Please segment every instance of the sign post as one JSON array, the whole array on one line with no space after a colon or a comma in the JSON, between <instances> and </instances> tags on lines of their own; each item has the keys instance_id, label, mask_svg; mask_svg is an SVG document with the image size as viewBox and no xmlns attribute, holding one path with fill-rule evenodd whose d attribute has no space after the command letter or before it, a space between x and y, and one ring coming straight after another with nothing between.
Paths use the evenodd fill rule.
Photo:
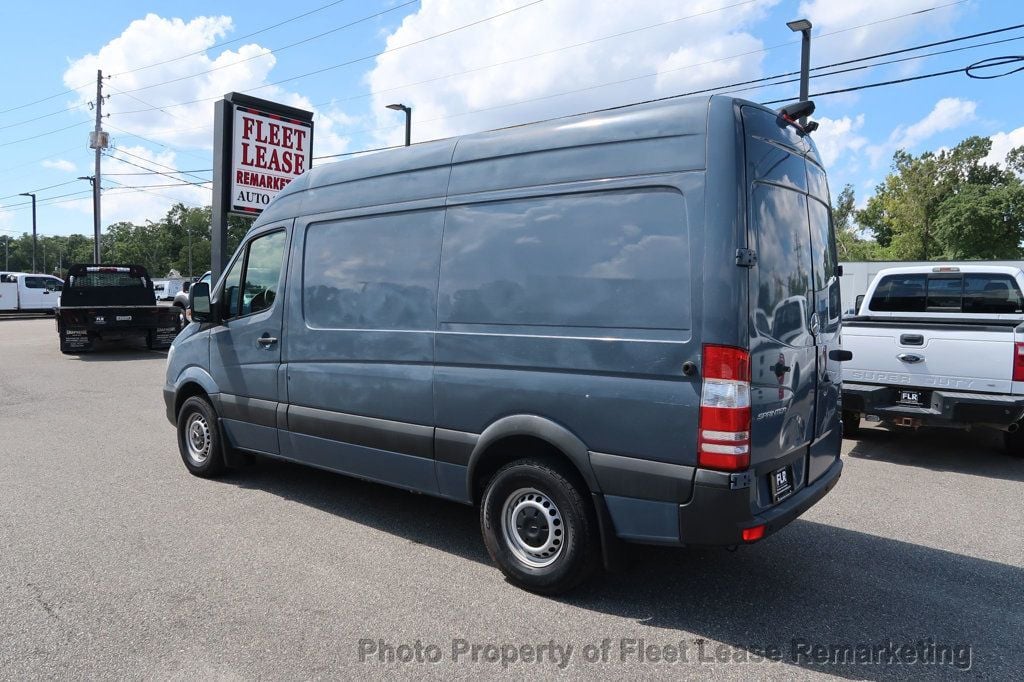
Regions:
<instances>
[{"instance_id":1,"label":"sign post","mask_svg":"<svg viewBox=\"0 0 1024 682\"><path fill-rule=\"evenodd\" d=\"M229 213L255 219L284 186L310 168L312 161L313 113L239 93L229 93L215 104L213 175L211 270L213 283L218 280L229 259L227 221Z\"/></svg>"}]
</instances>

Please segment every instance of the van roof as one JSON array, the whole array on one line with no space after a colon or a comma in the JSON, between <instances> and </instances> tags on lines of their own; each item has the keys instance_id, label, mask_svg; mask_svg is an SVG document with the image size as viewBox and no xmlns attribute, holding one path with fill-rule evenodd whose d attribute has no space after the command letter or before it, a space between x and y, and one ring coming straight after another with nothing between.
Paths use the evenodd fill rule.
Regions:
<instances>
[{"instance_id":1,"label":"van roof","mask_svg":"<svg viewBox=\"0 0 1024 682\"><path fill-rule=\"evenodd\" d=\"M538 165L548 177L537 177L532 166L529 175L537 184L568 182L593 177L594 156L571 158L571 150L627 142L647 142L642 153L613 157L616 175L636 175L706 169L709 116L733 116L734 105L752 106L775 114L773 109L739 98L715 95L683 98L624 106L438 140L354 157L314 167L288 184L254 223L253 228L287 217L402 201L412 201L491 189L483 176L490 169L473 167L473 163L501 157L526 159L533 152L557 152ZM345 201L336 196L329 200L316 189L350 183ZM371 188L366 181L403 174L402 183L389 183L386 191L376 182ZM447 168L467 168L460 178L454 169L450 178ZM431 175L429 169L445 170ZM501 181L494 179L495 188Z\"/></svg>"}]
</instances>

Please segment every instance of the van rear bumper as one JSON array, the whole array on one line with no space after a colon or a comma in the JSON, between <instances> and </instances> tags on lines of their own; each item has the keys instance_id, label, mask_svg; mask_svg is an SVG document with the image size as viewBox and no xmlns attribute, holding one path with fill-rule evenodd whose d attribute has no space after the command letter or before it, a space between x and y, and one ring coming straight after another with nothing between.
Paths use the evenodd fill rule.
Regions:
<instances>
[{"instance_id":1,"label":"van rear bumper","mask_svg":"<svg viewBox=\"0 0 1024 682\"><path fill-rule=\"evenodd\" d=\"M878 416L886 420L909 418L922 425L955 427L976 424L984 424L998 427L1011 425L1024 417L1024 396L993 394L970 393L909 387L904 388L920 391L924 404L920 406L901 404L899 400L901 387L848 383L844 382L842 390L843 409Z\"/></svg>"},{"instance_id":2,"label":"van rear bumper","mask_svg":"<svg viewBox=\"0 0 1024 682\"><path fill-rule=\"evenodd\" d=\"M765 537L783 528L819 501L834 488L842 473L843 461L837 457L834 463L813 483L801 489L788 499L757 514L751 513L749 488L733 490L725 487L695 484L693 497L689 503L679 507L680 538L682 545L743 545L742 531L753 526L765 525Z\"/></svg>"},{"instance_id":3,"label":"van rear bumper","mask_svg":"<svg viewBox=\"0 0 1024 682\"><path fill-rule=\"evenodd\" d=\"M841 477L843 462L837 457L834 463L810 485L803 488L781 503L756 514L751 511L751 487L729 488L729 475L707 477L714 482L702 482L699 475L692 487L688 502L683 503L642 499L604 493L603 500L617 537L628 542L671 545L738 545L743 543L742 530L764 524L766 537L794 520L826 495Z\"/></svg>"}]
</instances>

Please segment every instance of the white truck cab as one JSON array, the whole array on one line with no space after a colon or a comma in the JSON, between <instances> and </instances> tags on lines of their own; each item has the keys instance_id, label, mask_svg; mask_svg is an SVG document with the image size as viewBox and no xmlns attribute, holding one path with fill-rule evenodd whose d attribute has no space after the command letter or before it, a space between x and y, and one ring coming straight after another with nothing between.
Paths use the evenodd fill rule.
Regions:
<instances>
[{"instance_id":1,"label":"white truck cab","mask_svg":"<svg viewBox=\"0 0 1024 682\"><path fill-rule=\"evenodd\" d=\"M63 280L52 275L23 273L0 273L0 311L8 312L21 311L30 311L49 312L58 307Z\"/></svg>"}]
</instances>

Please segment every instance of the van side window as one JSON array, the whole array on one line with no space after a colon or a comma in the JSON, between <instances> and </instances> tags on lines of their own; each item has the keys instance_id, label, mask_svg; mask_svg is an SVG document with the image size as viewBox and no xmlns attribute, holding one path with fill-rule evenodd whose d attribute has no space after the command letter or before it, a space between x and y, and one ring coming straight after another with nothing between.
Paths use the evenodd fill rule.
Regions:
<instances>
[{"instance_id":1,"label":"van side window","mask_svg":"<svg viewBox=\"0 0 1024 682\"><path fill-rule=\"evenodd\" d=\"M276 299L284 257L286 237L285 231L279 231L258 238L249 243L245 272L240 314L246 315L263 311L270 308Z\"/></svg>"},{"instance_id":2,"label":"van side window","mask_svg":"<svg viewBox=\"0 0 1024 682\"><path fill-rule=\"evenodd\" d=\"M441 209L351 219L311 224L306 233L303 280L303 304L306 323L313 328L338 329L434 330L436 322L435 302L444 213Z\"/></svg>"},{"instance_id":3,"label":"van side window","mask_svg":"<svg viewBox=\"0 0 1024 682\"><path fill-rule=\"evenodd\" d=\"M25 277L24 282L25 288L30 289L43 289L47 288L47 278L41 277Z\"/></svg>"},{"instance_id":4,"label":"van side window","mask_svg":"<svg viewBox=\"0 0 1024 682\"><path fill-rule=\"evenodd\" d=\"M691 324L690 258L685 199L676 189L647 189L544 197L457 206L447 209L437 318L443 323L609 328L688 329Z\"/></svg>"}]
</instances>

